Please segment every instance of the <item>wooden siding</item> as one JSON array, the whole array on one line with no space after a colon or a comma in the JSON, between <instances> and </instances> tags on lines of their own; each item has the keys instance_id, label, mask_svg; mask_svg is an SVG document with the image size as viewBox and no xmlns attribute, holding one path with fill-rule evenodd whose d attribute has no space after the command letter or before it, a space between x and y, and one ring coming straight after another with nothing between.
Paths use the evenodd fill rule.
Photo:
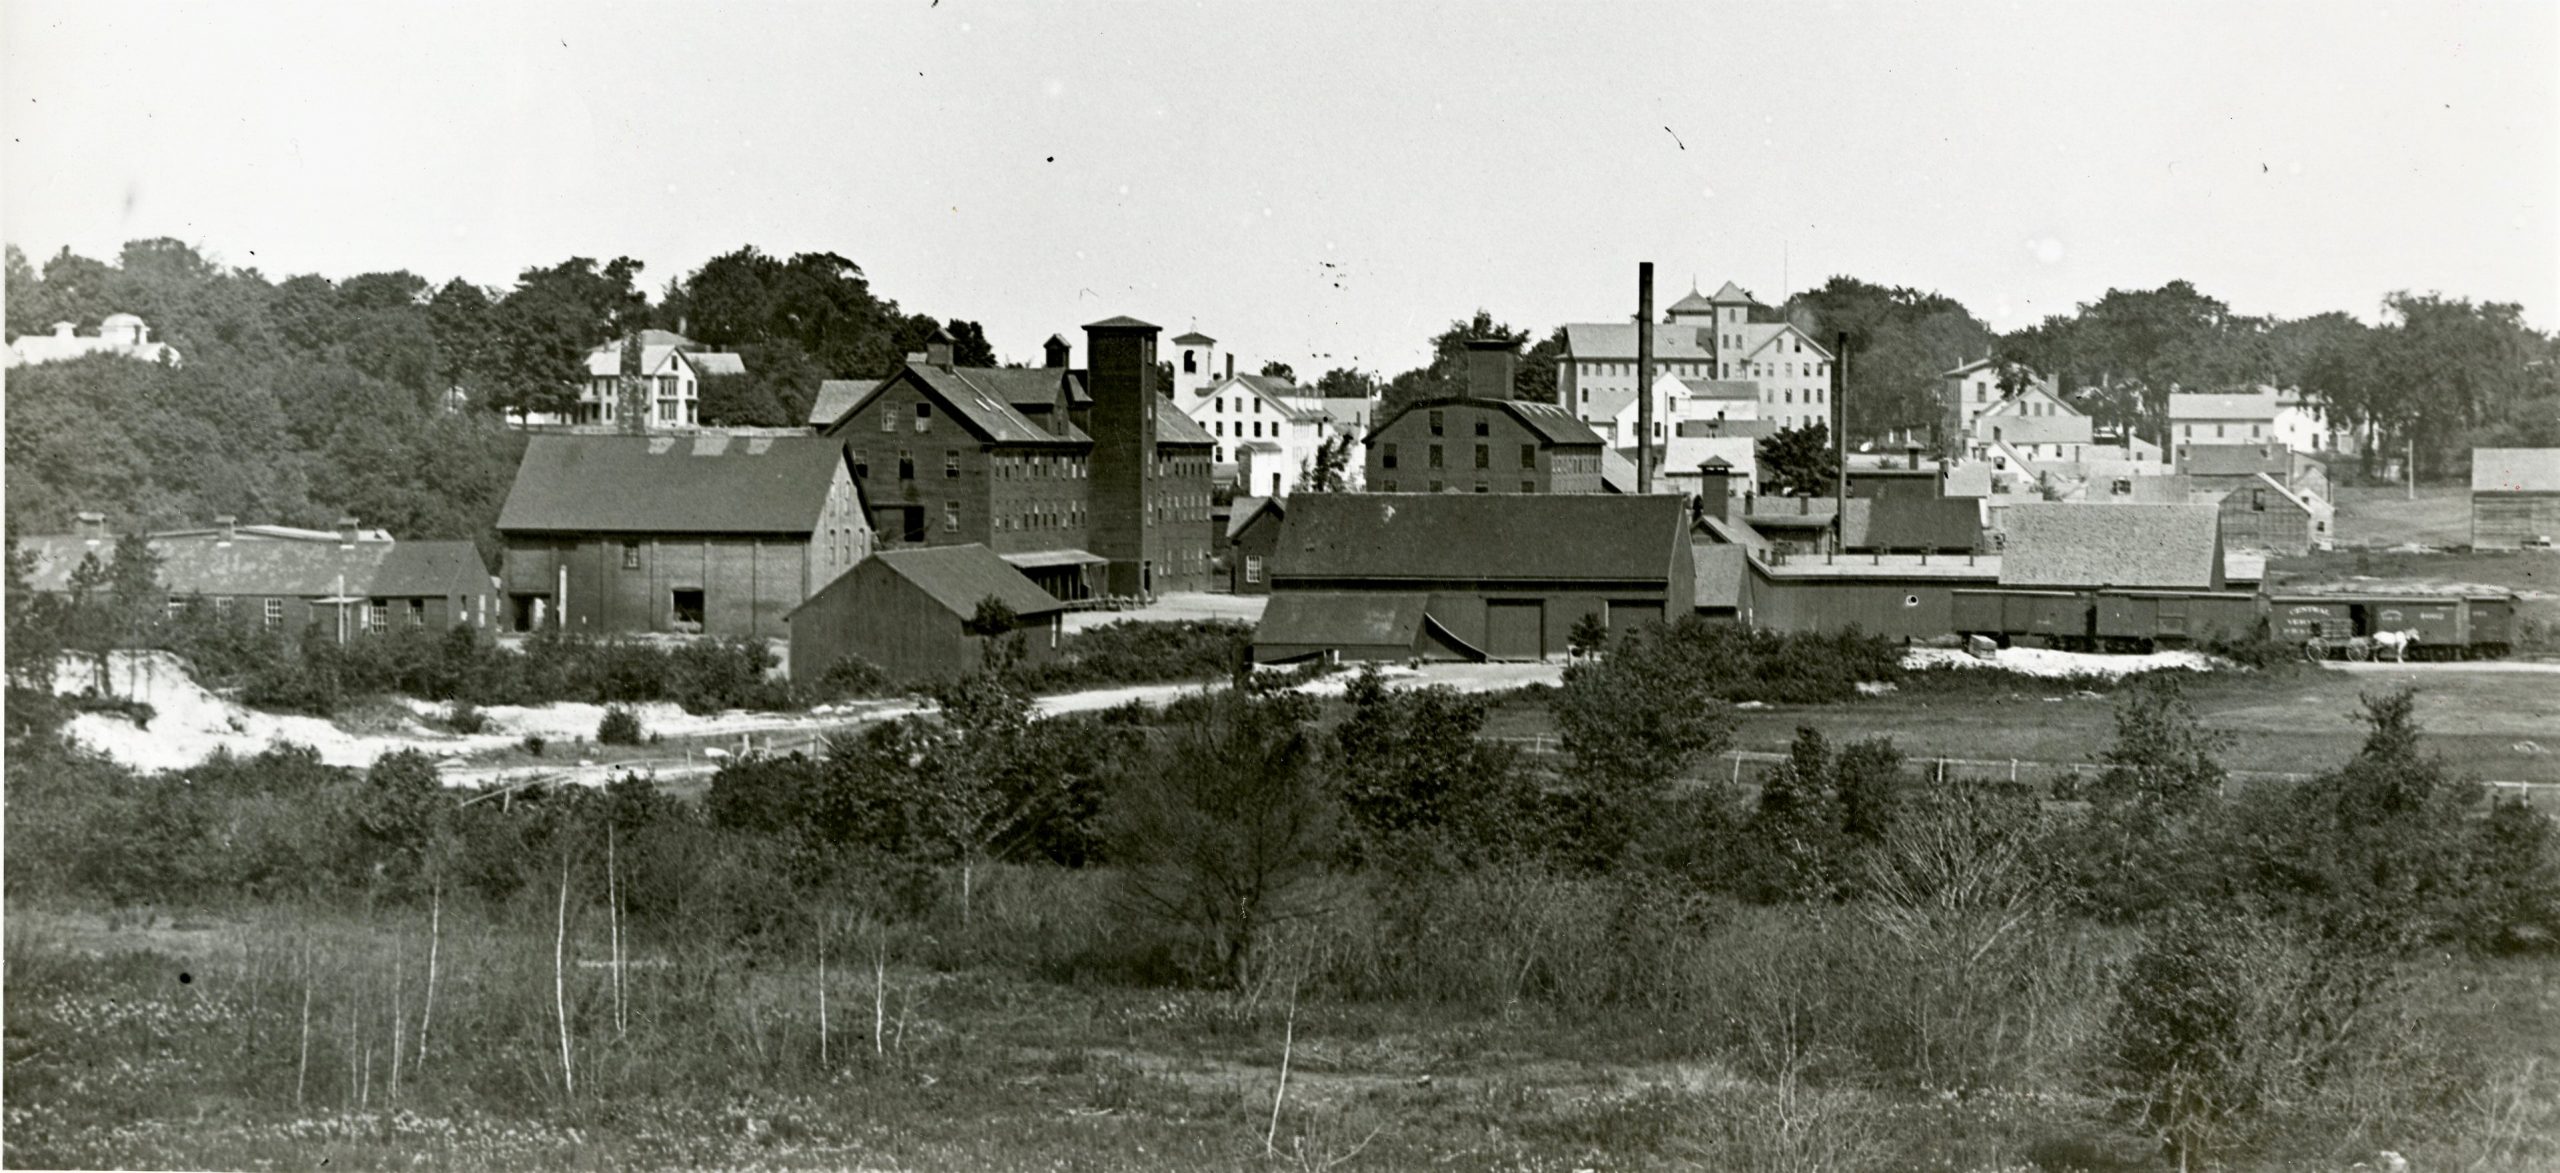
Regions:
<instances>
[{"instance_id":1,"label":"wooden siding","mask_svg":"<svg viewBox=\"0 0 2560 1173\"><path fill-rule=\"evenodd\" d=\"M966 633L963 617L955 615L908 580L876 561L867 561L828 586L790 616L788 626L791 670L812 678L849 655L877 665L896 682L918 682L950 678L974 672L984 664L986 640ZM1060 614L1037 617L1015 634L1027 663L1043 663L1055 658L1062 640Z\"/></svg>"},{"instance_id":2,"label":"wooden siding","mask_svg":"<svg viewBox=\"0 0 2560 1173\"><path fill-rule=\"evenodd\" d=\"M563 567L567 570L566 630L596 632L690 632L675 625L673 591L696 588L704 592L704 615L699 634L727 637L773 637L785 634L783 615L804 600L820 553L816 539L802 540L670 535L539 537L512 535L505 552L504 591L510 596L555 597Z\"/></svg>"},{"instance_id":3,"label":"wooden siding","mask_svg":"<svg viewBox=\"0 0 2560 1173\"><path fill-rule=\"evenodd\" d=\"M2560 493L2514 492L2510 493L2474 492L2472 496L2472 546L2486 549L2516 549L2527 543L2547 539L2560 542Z\"/></svg>"}]
</instances>

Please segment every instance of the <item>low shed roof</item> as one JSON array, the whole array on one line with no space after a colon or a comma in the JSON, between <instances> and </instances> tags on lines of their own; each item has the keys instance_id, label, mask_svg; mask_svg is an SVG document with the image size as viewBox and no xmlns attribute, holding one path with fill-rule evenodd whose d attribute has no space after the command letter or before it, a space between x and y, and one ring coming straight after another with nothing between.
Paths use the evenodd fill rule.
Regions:
<instances>
[{"instance_id":1,"label":"low shed roof","mask_svg":"<svg viewBox=\"0 0 2560 1173\"><path fill-rule=\"evenodd\" d=\"M1292 499L1274 556L1273 577L1457 580L1639 580L1668 578L1678 548L1687 542L1687 506L1674 495L1551 494L1304 494Z\"/></svg>"},{"instance_id":2,"label":"low shed roof","mask_svg":"<svg viewBox=\"0 0 2560 1173\"><path fill-rule=\"evenodd\" d=\"M1417 642L1425 608L1425 596L1416 594L1337 592L1282 592L1273 594L1256 629L1255 642L1262 645L1320 645L1366 647L1407 647Z\"/></svg>"},{"instance_id":3,"label":"low shed roof","mask_svg":"<svg viewBox=\"0 0 2560 1173\"><path fill-rule=\"evenodd\" d=\"M976 543L952 546L916 547L881 551L871 556L880 566L911 583L946 610L964 619L974 615L981 601L993 597L1020 617L1044 614L1062 609L1062 604L985 546Z\"/></svg>"}]
</instances>

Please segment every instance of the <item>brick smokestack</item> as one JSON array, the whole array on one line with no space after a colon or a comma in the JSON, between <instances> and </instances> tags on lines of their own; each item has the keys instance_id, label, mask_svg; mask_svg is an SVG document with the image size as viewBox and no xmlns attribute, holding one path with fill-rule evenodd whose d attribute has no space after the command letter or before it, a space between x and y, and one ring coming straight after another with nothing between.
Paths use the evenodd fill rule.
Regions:
<instances>
[{"instance_id":1,"label":"brick smokestack","mask_svg":"<svg viewBox=\"0 0 2560 1173\"><path fill-rule=\"evenodd\" d=\"M1512 343L1502 339L1468 339L1465 344L1468 352L1466 380L1462 393L1464 397L1484 399L1512 399L1516 378L1517 356Z\"/></svg>"},{"instance_id":2,"label":"brick smokestack","mask_svg":"<svg viewBox=\"0 0 2560 1173\"><path fill-rule=\"evenodd\" d=\"M1637 346L1637 493L1650 494L1653 466L1653 442L1654 414L1652 409L1654 300L1653 295L1654 274L1652 262L1646 261L1639 264L1639 307L1636 336Z\"/></svg>"},{"instance_id":3,"label":"brick smokestack","mask_svg":"<svg viewBox=\"0 0 2560 1173\"><path fill-rule=\"evenodd\" d=\"M1124 316L1087 325L1088 388L1092 401L1085 427L1093 439L1090 461L1090 539L1092 551L1107 561L1105 591L1111 595L1132 596L1153 592L1156 542L1147 518L1155 487L1153 480L1157 401L1156 368L1157 326Z\"/></svg>"}]
</instances>

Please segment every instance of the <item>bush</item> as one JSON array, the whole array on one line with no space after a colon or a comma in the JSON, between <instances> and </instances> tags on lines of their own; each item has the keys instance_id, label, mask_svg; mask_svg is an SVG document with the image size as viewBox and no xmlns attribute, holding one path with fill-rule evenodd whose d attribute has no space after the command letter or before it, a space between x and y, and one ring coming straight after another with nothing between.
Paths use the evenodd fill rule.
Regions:
<instances>
[{"instance_id":1,"label":"bush","mask_svg":"<svg viewBox=\"0 0 2560 1173\"><path fill-rule=\"evenodd\" d=\"M613 745L640 745L647 739L636 711L626 705L608 705L598 726L597 739L600 744Z\"/></svg>"},{"instance_id":2,"label":"bush","mask_svg":"<svg viewBox=\"0 0 2560 1173\"><path fill-rule=\"evenodd\" d=\"M457 734L470 735L484 732L488 723L488 717L477 706L466 700L454 702L449 708L443 722L446 728Z\"/></svg>"},{"instance_id":3,"label":"bush","mask_svg":"<svg viewBox=\"0 0 2560 1173\"><path fill-rule=\"evenodd\" d=\"M1014 676L1021 686L1037 693L1107 686L1185 680L1223 679L1231 675L1250 644L1252 626L1232 621L1146 622L1123 620L1068 636L1055 661L1016 668Z\"/></svg>"},{"instance_id":4,"label":"bush","mask_svg":"<svg viewBox=\"0 0 2560 1173\"><path fill-rule=\"evenodd\" d=\"M809 686L811 699L822 701L836 701L880 696L891 692L891 684L884 669L858 656L847 655L828 666Z\"/></svg>"},{"instance_id":5,"label":"bush","mask_svg":"<svg viewBox=\"0 0 2560 1173\"><path fill-rule=\"evenodd\" d=\"M537 734L527 734L520 742L520 746L529 754L536 757L543 756L547 747L547 739Z\"/></svg>"}]
</instances>

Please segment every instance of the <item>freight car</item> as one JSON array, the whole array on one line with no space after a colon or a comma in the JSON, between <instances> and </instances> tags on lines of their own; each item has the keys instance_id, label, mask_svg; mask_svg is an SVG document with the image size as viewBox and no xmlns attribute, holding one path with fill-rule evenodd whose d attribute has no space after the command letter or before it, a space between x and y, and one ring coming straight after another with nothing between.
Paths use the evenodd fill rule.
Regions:
<instances>
[{"instance_id":1,"label":"freight car","mask_svg":"<svg viewBox=\"0 0 2560 1173\"><path fill-rule=\"evenodd\" d=\"M2314 658L2369 658L2377 636L2412 633L2409 657L2435 660L2491 658L2505 655L2512 644L2515 600L2512 596L2263 595L2219 591L1970 589L1954 591L1951 616L1956 634L2060 649L2130 652L2205 644L2219 638L2244 638L2263 627L2268 636L2305 649Z\"/></svg>"}]
</instances>

